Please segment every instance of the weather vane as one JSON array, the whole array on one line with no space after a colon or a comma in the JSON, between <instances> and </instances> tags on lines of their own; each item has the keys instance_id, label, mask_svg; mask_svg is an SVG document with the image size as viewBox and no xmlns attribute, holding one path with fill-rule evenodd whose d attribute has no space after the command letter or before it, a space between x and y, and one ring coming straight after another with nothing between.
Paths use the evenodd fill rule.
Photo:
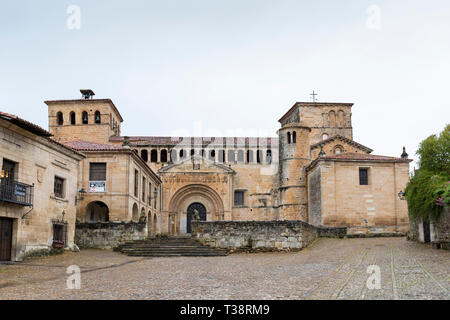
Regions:
<instances>
[{"instance_id":1,"label":"weather vane","mask_svg":"<svg viewBox=\"0 0 450 320\"><path fill-rule=\"evenodd\" d=\"M314 90L313 90L312 94L309 95L312 97L312 101L315 102L317 101L316 97L317 95Z\"/></svg>"}]
</instances>

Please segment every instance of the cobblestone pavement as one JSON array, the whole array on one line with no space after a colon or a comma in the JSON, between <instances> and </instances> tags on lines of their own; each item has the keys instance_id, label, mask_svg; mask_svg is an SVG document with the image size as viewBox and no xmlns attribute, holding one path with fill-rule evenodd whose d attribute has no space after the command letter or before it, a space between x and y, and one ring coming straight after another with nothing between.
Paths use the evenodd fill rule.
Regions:
<instances>
[{"instance_id":1,"label":"cobblestone pavement","mask_svg":"<svg viewBox=\"0 0 450 320\"><path fill-rule=\"evenodd\" d=\"M128 257L111 251L89 250L45 258L34 259L15 265L0 265L0 299L443 299L450 300L450 251L435 250L426 245L407 241L403 238L373 238L369 239L321 239L299 253L236 254L225 257L203 257L145 258ZM69 290L66 286L66 267L76 264L81 268L81 290ZM379 265L381 272L381 289L367 289L366 282L371 275L366 271L369 265Z\"/></svg>"}]
</instances>

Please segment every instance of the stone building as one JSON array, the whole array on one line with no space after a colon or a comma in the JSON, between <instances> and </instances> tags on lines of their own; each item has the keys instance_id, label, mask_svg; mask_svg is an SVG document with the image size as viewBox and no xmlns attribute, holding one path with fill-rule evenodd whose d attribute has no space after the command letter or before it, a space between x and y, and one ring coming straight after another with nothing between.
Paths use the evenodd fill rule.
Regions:
<instances>
[{"instance_id":1,"label":"stone building","mask_svg":"<svg viewBox=\"0 0 450 320\"><path fill-rule=\"evenodd\" d=\"M105 161L102 155L128 148L135 152L132 157L153 183L157 183L157 177L161 178L159 232L173 234L189 233L192 217L196 212L202 220L212 221L285 220L301 220L315 225L334 226L348 226L352 232L362 233L379 232L402 232L408 229L407 206L396 198L399 191L404 189L409 176L409 159L371 155L372 149L354 141L351 116L353 103L296 102L279 121L281 125L276 137L165 137L145 136L125 137L120 135L122 119L118 110L110 99L93 99L93 90L82 90L83 99L46 101L49 112L49 127L54 139L85 153L82 145L94 146L95 152L88 152L98 161ZM130 185L130 181L135 181L133 171L118 165L110 169L111 180L117 172L117 185ZM128 206L122 202L114 210L109 207L110 217L121 220L133 218L130 199ZM78 207L78 218L87 219L89 200L84 200ZM87 155L86 164L80 177L83 181L80 186L86 186L88 172L87 164L91 155ZM114 204L115 193L104 197ZM138 210L149 210L143 203L139 203ZM137 194L141 194L143 183L139 182ZM145 163L156 175L143 169Z\"/></svg>"},{"instance_id":2,"label":"stone building","mask_svg":"<svg viewBox=\"0 0 450 320\"><path fill-rule=\"evenodd\" d=\"M31 123L16 116L0 112L0 160L2 166L0 180L0 260L20 260L27 251L38 249L48 249L55 243L69 248L73 247L76 216L76 199L78 195L77 177L79 163L85 156L51 139L51 134L45 130Z\"/></svg>"}]
</instances>

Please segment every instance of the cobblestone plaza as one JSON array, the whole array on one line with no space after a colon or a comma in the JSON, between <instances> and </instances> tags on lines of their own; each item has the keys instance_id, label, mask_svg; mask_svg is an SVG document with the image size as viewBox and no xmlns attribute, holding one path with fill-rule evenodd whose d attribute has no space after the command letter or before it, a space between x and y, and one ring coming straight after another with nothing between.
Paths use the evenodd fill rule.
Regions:
<instances>
[{"instance_id":1,"label":"cobblestone plaza","mask_svg":"<svg viewBox=\"0 0 450 320\"><path fill-rule=\"evenodd\" d=\"M84 250L78 253L68 252L61 256L32 259L22 263L0 265L0 299L203 299L401 299L425 299L448 300L450 285L450 253L444 250L434 250L426 245L408 241L404 238L370 238L366 239L320 239L308 248L296 253L233 254L223 257L134 258L105 250ZM67 268L71 265L78 265L81 269L81 290L67 290ZM370 265L379 266L381 273L381 289L368 289L367 280L372 275L366 271Z\"/></svg>"}]
</instances>

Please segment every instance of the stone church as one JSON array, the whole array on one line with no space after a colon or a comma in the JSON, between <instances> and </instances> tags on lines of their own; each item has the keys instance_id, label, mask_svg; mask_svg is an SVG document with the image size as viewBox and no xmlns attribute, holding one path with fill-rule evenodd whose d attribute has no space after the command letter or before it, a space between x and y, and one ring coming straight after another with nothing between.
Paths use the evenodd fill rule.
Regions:
<instances>
[{"instance_id":1,"label":"stone church","mask_svg":"<svg viewBox=\"0 0 450 320\"><path fill-rule=\"evenodd\" d=\"M82 221L147 221L149 233L165 233L174 235L190 233L192 216L196 213L204 221L301 220L317 226L347 226L350 233L404 232L408 230L407 204L397 196L404 189L409 177L409 159L405 152L399 157L372 155L372 149L353 140L352 117L352 103L296 102L279 120L280 126L276 137L191 137L121 136L122 115L110 99L95 99L93 90L82 90L82 99L45 101L48 107L49 131L55 141L84 155L78 174L78 188L84 191L84 197L77 205L77 220Z\"/></svg>"}]
</instances>

